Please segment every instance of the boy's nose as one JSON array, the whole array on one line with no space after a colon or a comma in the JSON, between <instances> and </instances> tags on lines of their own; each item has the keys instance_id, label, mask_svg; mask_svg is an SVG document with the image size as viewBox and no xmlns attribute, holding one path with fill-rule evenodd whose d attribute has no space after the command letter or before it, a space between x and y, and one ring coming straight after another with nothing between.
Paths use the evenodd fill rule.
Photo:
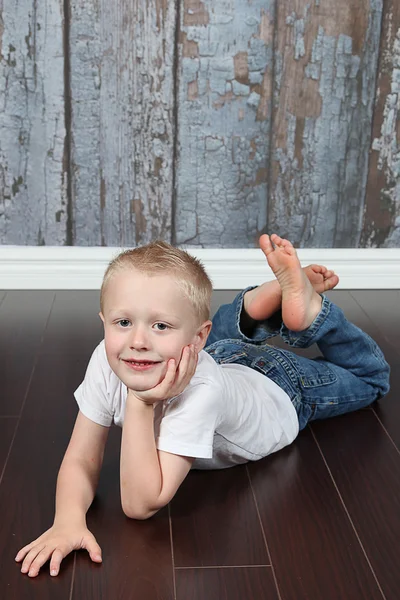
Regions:
<instances>
[{"instance_id":1,"label":"boy's nose","mask_svg":"<svg viewBox=\"0 0 400 600\"><path fill-rule=\"evenodd\" d=\"M148 348L148 338L144 328L137 326L133 328L132 334L130 338L130 346L132 349L141 350Z\"/></svg>"}]
</instances>

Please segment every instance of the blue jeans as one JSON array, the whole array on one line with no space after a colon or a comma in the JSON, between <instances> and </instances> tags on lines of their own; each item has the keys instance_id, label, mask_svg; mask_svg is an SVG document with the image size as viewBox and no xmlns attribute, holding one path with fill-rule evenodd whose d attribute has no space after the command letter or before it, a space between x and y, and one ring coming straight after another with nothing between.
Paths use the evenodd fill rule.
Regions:
<instances>
[{"instance_id":1,"label":"blue jeans","mask_svg":"<svg viewBox=\"0 0 400 600\"><path fill-rule=\"evenodd\" d=\"M249 288L240 293L231 304L221 306L214 317L212 330L205 350L220 364L236 363L248 366L262 373L279 385L289 396L298 414L299 428L303 429L309 421L331 417L366 407L389 391L389 377L390 369L380 349L372 338L346 319L342 310L324 296L320 313L306 330L298 332L288 330L276 316L261 322L257 322L250 339L240 330L240 321L244 294ZM299 356L290 351L267 345L266 340L279 334L290 347L307 348L316 342L323 356L312 359Z\"/></svg>"}]
</instances>

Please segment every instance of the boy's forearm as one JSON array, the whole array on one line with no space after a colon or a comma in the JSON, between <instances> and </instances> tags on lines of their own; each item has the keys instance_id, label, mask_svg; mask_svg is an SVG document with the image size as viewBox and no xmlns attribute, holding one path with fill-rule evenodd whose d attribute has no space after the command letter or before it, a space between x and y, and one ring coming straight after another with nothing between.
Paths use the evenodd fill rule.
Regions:
<instances>
[{"instance_id":1,"label":"boy's forearm","mask_svg":"<svg viewBox=\"0 0 400 600\"><path fill-rule=\"evenodd\" d=\"M162 488L162 475L154 435L154 416L153 405L148 405L141 401L128 397L126 407L122 437L120 474L121 478L121 497L123 509L126 515L136 518L142 518L149 516L160 508L159 499Z\"/></svg>"},{"instance_id":2,"label":"boy's forearm","mask_svg":"<svg viewBox=\"0 0 400 600\"><path fill-rule=\"evenodd\" d=\"M70 460L63 460L57 479L56 500L55 522L86 522L86 513L92 502L94 497L99 475L100 467L91 467L78 460Z\"/></svg>"}]
</instances>

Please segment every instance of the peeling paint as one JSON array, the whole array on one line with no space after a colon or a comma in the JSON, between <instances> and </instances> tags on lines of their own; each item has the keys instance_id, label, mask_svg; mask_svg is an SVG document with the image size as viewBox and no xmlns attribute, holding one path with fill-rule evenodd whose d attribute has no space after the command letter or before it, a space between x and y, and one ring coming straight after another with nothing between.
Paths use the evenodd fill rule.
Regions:
<instances>
[{"instance_id":1,"label":"peeling paint","mask_svg":"<svg viewBox=\"0 0 400 600\"><path fill-rule=\"evenodd\" d=\"M164 0L150 0L146 3L99 3L95 0L71 4L71 43L72 147L75 241L77 245L104 245L125 246L148 242L155 237L170 241L173 164L173 122L174 118L173 53L175 18L175 5ZM195 45L187 39L186 49L189 54L194 52Z\"/></svg>"},{"instance_id":2,"label":"peeling paint","mask_svg":"<svg viewBox=\"0 0 400 600\"><path fill-rule=\"evenodd\" d=\"M377 96L376 115L374 122L374 137L371 146L372 150L369 185L370 191L367 196L366 210L364 226L363 242L369 246L392 247L400 247L400 8L396 5L396 13L392 10L386 13L383 31L384 35ZM379 203L376 202L377 191L379 191Z\"/></svg>"},{"instance_id":3,"label":"peeling paint","mask_svg":"<svg viewBox=\"0 0 400 600\"><path fill-rule=\"evenodd\" d=\"M0 244L32 245L43 244L46 240L55 245L65 244L65 228L66 218L62 210L65 193L63 185L63 167L62 160L65 134L64 121L64 89L62 33L63 16L61 3L46 0L39 2L28 0L3 0L0 11L0 149L0 204L2 208L0 222ZM46 23L45 27L39 27L39 22Z\"/></svg>"},{"instance_id":4,"label":"peeling paint","mask_svg":"<svg viewBox=\"0 0 400 600\"><path fill-rule=\"evenodd\" d=\"M223 247L251 247L256 243L259 232L266 224L267 173L270 123L274 9L274 1L242 3L237 0L222 0L218 3L206 0L202 3L183 0L182 19L179 38L182 47L178 81L179 97L179 155L177 164L176 243L192 246ZM197 44L198 56L189 58L184 48L188 41ZM196 16L188 14L196 6Z\"/></svg>"},{"instance_id":5,"label":"peeling paint","mask_svg":"<svg viewBox=\"0 0 400 600\"><path fill-rule=\"evenodd\" d=\"M365 190L367 177L370 129L364 125L372 120L374 90L378 55L382 8L382 0L371 0L369 7L350 0L340 0L330 5L329 14L322 12L322 7L297 1L297 13L287 10L283 3L279 4L277 53L282 58L276 61L275 97L272 184L268 210L268 226L270 230L279 230L299 247L357 247L360 241Z\"/></svg>"}]
</instances>

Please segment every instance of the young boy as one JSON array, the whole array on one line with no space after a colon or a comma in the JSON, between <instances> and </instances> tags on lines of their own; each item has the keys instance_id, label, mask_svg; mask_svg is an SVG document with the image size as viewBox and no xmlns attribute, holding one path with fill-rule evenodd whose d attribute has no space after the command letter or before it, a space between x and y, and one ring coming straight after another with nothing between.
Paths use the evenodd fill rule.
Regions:
<instances>
[{"instance_id":1,"label":"young boy","mask_svg":"<svg viewBox=\"0 0 400 600\"><path fill-rule=\"evenodd\" d=\"M214 318L212 332L209 317L211 283L200 263L186 253L161 242L123 253L112 262L106 272L101 291L101 318L104 324L105 338L93 353L83 382L75 394L80 409L72 436L58 476L54 524L48 531L19 551L15 559L22 562L22 572L34 577L50 558L50 574L57 575L62 559L74 549L85 548L94 562L101 562L101 549L86 525L86 513L94 497L109 426L114 422L123 427L120 472L122 508L128 517L142 519L150 517L171 500L191 468L223 468L261 458L291 443L309 421L337 415L368 405L388 392L389 368L380 350L371 338L346 320L341 310L319 293L335 287L339 279L333 272L315 265L302 270L293 246L276 235L260 237L260 245L277 280L240 293L232 304L221 307ZM291 346L307 347L316 342L324 356L311 360L266 344L268 338L278 334Z\"/></svg>"}]
</instances>

